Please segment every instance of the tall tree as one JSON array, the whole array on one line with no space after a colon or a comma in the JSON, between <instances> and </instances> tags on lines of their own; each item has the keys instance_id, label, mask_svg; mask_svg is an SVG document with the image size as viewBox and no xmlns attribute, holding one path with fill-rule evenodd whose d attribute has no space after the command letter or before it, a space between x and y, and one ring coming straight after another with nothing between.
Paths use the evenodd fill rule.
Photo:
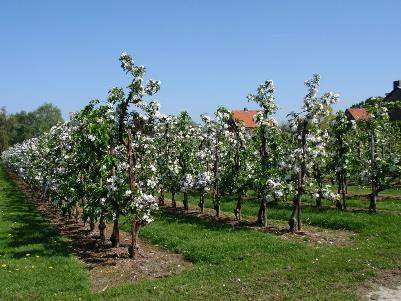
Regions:
<instances>
[{"instance_id":1,"label":"tall tree","mask_svg":"<svg viewBox=\"0 0 401 301\"><path fill-rule=\"evenodd\" d=\"M320 75L314 74L311 80L305 81L305 85L308 87L308 93L304 98L304 103L301 113L291 113L290 125L294 141L295 148L293 151L293 160L292 164L295 177L296 189L296 194L293 203L293 210L289 221L290 231L293 232L297 230L301 230L301 200L308 186L309 179L312 172L317 157L325 156L326 150L326 141L324 137L327 130L320 126L331 112L331 105L338 101L339 96L331 92L326 93L319 98L317 95L320 79Z\"/></svg>"},{"instance_id":2,"label":"tall tree","mask_svg":"<svg viewBox=\"0 0 401 301\"><path fill-rule=\"evenodd\" d=\"M6 107L2 107L0 111L0 153L4 151L8 147L9 143L9 122L6 109L4 108Z\"/></svg>"},{"instance_id":3,"label":"tall tree","mask_svg":"<svg viewBox=\"0 0 401 301\"><path fill-rule=\"evenodd\" d=\"M50 103L45 103L39 107L31 113L33 117L32 118L34 122L33 127L33 132L35 137L39 136L41 133L49 131L52 126L58 123L63 121L62 115L60 109Z\"/></svg>"},{"instance_id":4,"label":"tall tree","mask_svg":"<svg viewBox=\"0 0 401 301\"><path fill-rule=\"evenodd\" d=\"M21 111L17 113L8 116L8 128L7 128L9 139L9 144L13 145L34 137L39 137L43 133L48 132L51 128L53 126L60 122L63 122L63 120L60 109L53 105L49 103L45 103L32 112ZM2 111L3 113L6 111Z\"/></svg>"},{"instance_id":5,"label":"tall tree","mask_svg":"<svg viewBox=\"0 0 401 301\"><path fill-rule=\"evenodd\" d=\"M280 143L281 132L277 122L273 116L277 109L274 93L275 93L275 88L272 80L268 80L260 84L255 95L251 94L247 95L248 101L252 101L259 105L260 108L255 118L258 125L255 141L259 152L256 152L256 161L258 162L256 165L255 179L256 187L260 201L260 205L257 222L259 226L267 227L267 203L271 201L277 197L282 195L282 185L279 174L280 172L278 163L281 159L282 155Z\"/></svg>"}]
</instances>

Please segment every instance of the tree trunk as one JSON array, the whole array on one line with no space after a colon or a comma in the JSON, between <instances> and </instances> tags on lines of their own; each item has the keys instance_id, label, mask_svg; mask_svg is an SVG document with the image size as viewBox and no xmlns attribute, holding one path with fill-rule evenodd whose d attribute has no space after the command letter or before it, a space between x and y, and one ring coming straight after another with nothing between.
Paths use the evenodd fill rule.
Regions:
<instances>
[{"instance_id":1,"label":"tree trunk","mask_svg":"<svg viewBox=\"0 0 401 301\"><path fill-rule=\"evenodd\" d=\"M175 189L172 189L171 194L172 192L172 208L176 208L177 207L176 202L176 194Z\"/></svg>"},{"instance_id":2,"label":"tree trunk","mask_svg":"<svg viewBox=\"0 0 401 301\"><path fill-rule=\"evenodd\" d=\"M129 166L129 180L130 188L132 192L137 192L136 173L136 158L133 147L132 149L133 134L131 129L128 129L128 134L127 147ZM138 234L140 226L140 220L132 220L131 239L131 244L128 249L129 255L132 258L134 258L137 252L138 248Z\"/></svg>"},{"instance_id":3,"label":"tree trunk","mask_svg":"<svg viewBox=\"0 0 401 301\"><path fill-rule=\"evenodd\" d=\"M75 220L78 224L79 220L79 209L78 205L75 205L74 210L74 214Z\"/></svg>"},{"instance_id":4,"label":"tree trunk","mask_svg":"<svg viewBox=\"0 0 401 301\"><path fill-rule=\"evenodd\" d=\"M345 210L347 209L346 202L346 196L347 190L346 177L347 176L343 175L342 182L342 192L341 190L342 196L343 206L342 206L344 211Z\"/></svg>"},{"instance_id":5,"label":"tree trunk","mask_svg":"<svg viewBox=\"0 0 401 301\"><path fill-rule=\"evenodd\" d=\"M319 193L319 195L316 199L316 206L317 208L321 208L322 206L322 200L321 193Z\"/></svg>"},{"instance_id":6,"label":"tree trunk","mask_svg":"<svg viewBox=\"0 0 401 301\"><path fill-rule=\"evenodd\" d=\"M295 232L296 230L300 230L301 226L300 219L301 201L303 190L302 181L303 177L302 170L298 172L298 174L297 193L294 199L293 204L293 210L291 216L289 220L289 231L291 232Z\"/></svg>"},{"instance_id":7,"label":"tree trunk","mask_svg":"<svg viewBox=\"0 0 401 301\"><path fill-rule=\"evenodd\" d=\"M370 202L369 211L372 212L376 212L376 211L377 195L374 193L373 192L370 196Z\"/></svg>"},{"instance_id":8,"label":"tree trunk","mask_svg":"<svg viewBox=\"0 0 401 301\"><path fill-rule=\"evenodd\" d=\"M267 205L265 197L262 197L262 199L260 205L258 216L257 224L262 227L266 227L267 225L267 220L266 211Z\"/></svg>"},{"instance_id":9,"label":"tree trunk","mask_svg":"<svg viewBox=\"0 0 401 301\"><path fill-rule=\"evenodd\" d=\"M183 200L184 210L189 210L189 199L188 192L184 192L184 196Z\"/></svg>"},{"instance_id":10,"label":"tree trunk","mask_svg":"<svg viewBox=\"0 0 401 301\"><path fill-rule=\"evenodd\" d=\"M219 135L217 135L217 137L215 149L215 159L213 169L214 178L213 191L213 206L216 213L216 216L219 217L220 213L220 202L219 181L219 166L220 164L219 151L217 146L219 142Z\"/></svg>"},{"instance_id":11,"label":"tree trunk","mask_svg":"<svg viewBox=\"0 0 401 301\"><path fill-rule=\"evenodd\" d=\"M289 220L289 224L290 228L289 231L291 232L295 232L297 229L298 231L301 229L300 216L300 210L301 198L301 194L299 193L297 193L293 203L294 203L293 210L291 216Z\"/></svg>"},{"instance_id":12,"label":"tree trunk","mask_svg":"<svg viewBox=\"0 0 401 301\"><path fill-rule=\"evenodd\" d=\"M130 130L129 128L128 133L127 150L128 154L129 170L130 189L133 193L136 192L137 188L136 179L136 159L132 145L133 136L131 128Z\"/></svg>"},{"instance_id":13,"label":"tree trunk","mask_svg":"<svg viewBox=\"0 0 401 301\"><path fill-rule=\"evenodd\" d=\"M237 144L235 155L235 167L236 177L239 177L241 170L241 156L240 152L243 147L243 145L242 141L240 137L240 129L236 124L234 121L235 126L234 126ZM241 215L242 200L243 192L243 187L241 186L236 188L238 188L238 190L236 208L234 209L234 213L237 221L241 221L242 216ZM240 182L238 179L234 182Z\"/></svg>"},{"instance_id":14,"label":"tree trunk","mask_svg":"<svg viewBox=\"0 0 401 301\"><path fill-rule=\"evenodd\" d=\"M200 195L200 200L198 204L198 205L200 208L201 213L205 212L204 211L204 192L201 192Z\"/></svg>"},{"instance_id":15,"label":"tree trunk","mask_svg":"<svg viewBox=\"0 0 401 301\"><path fill-rule=\"evenodd\" d=\"M237 221L241 221L241 215L242 199L242 194L241 190L238 194L237 198L237 202L236 207L234 211L235 216Z\"/></svg>"},{"instance_id":16,"label":"tree trunk","mask_svg":"<svg viewBox=\"0 0 401 301\"><path fill-rule=\"evenodd\" d=\"M220 215L220 198L218 190L218 188L216 188L214 189L213 200L213 205L216 215L216 217L219 217Z\"/></svg>"},{"instance_id":17,"label":"tree trunk","mask_svg":"<svg viewBox=\"0 0 401 301\"><path fill-rule=\"evenodd\" d=\"M90 223L89 221L90 230L91 234L95 229L95 223L93 217L90 217Z\"/></svg>"},{"instance_id":18,"label":"tree trunk","mask_svg":"<svg viewBox=\"0 0 401 301\"><path fill-rule=\"evenodd\" d=\"M160 195L158 201L159 199L159 206L162 207L165 205L165 201L164 190L162 187L160 190Z\"/></svg>"},{"instance_id":19,"label":"tree trunk","mask_svg":"<svg viewBox=\"0 0 401 301\"><path fill-rule=\"evenodd\" d=\"M216 217L219 217L220 215L220 204L219 202L214 204L214 209L216 213Z\"/></svg>"},{"instance_id":20,"label":"tree trunk","mask_svg":"<svg viewBox=\"0 0 401 301\"><path fill-rule=\"evenodd\" d=\"M318 197L316 199L316 206L317 208L321 208L322 206L322 192L323 186L322 177L320 173L321 172L317 172L317 174L316 178L319 190L318 193Z\"/></svg>"},{"instance_id":21,"label":"tree trunk","mask_svg":"<svg viewBox=\"0 0 401 301\"><path fill-rule=\"evenodd\" d=\"M112 247L119 247L120 241L119 224L119 214L116 213L116 215L115 219L113 223L113 229L112 233L110 237L110 240L112 244Z\"/></svg>"},{"instance_id":22,"label":"tree trunk","mask_svg":"<svg viewBox=\"0 0 401 301\"><path fill-rule=\"evenodd\" d=\"M376 212L377 191L378 182L376 172L377 174L376 157L376 139L373 128L372 130L371 128L370 137L370 146L372 170L371 173L371 185L372 191L370 197L370 202L369 211L372 212Z\"/></svg>"},{"instance_id":23,"label":"tree trunk","mask_svg":"<svg viewBox=\"0 0 401 301\"><path fill-rule=\"evenodd\" d=\"M131 244L128 249L130 259L131 258L135 258L138 252L139 247L138 244L138 235L140 227L140 222L139 220L135 220L132 222L131 235Z\"/></svg>"},{"instance_id":24,"label":"tree trunk","mask_svg":"<svg viewBox=\"0 0 401 301\"><path fill-rule=\"evenodd\" d=\"M104 218L105 217L101 216L99 222L98 228L99 228L100 239L102 243L105 243L106 240L105 235L106 224L105 223Z\"/></svg>"},{"instance_id":25,"label":"tree trunk","mask_svg":"<svg viewBox=\"0 0 401 301\"><path fill-rule=\"evenodd\" d=\"M337 172L337 176L336 174L338 186L337 193L340 194L341 192L342 183L341 176L340 172Z\"/></svg>"},{"instance_id":26,"label":"tree trunk","mask_svg":"<svg viewBox=\"0 0 401 301\"><path fill-rule=\"evenodd\" d=\"M337 177L338 185L338 194L342 194L342 193L344 189L343 185L344 185L343 181L343 177L342 177L341 173L338 173ZM338 198L336 201L336 207L340 210L344 209L343 208L343 205L342 205L340 200Z\"/></svg>"},{"instance_id":27,"label":"tree trunk","mask_svg":"<svg viewBox=\"0 0 401 301\"><path fill-rule=\"evenodd\" d=\"M302 196L304 192L304 186L306 178L306 164L304 154L302 156L300 163L300 169L298 173L297 186L297 192L296 196L294 200L293 210L291 216L289 220L289 231L294 232L296 230L301 231L301 217L300 219L301 211L301 202ZM304 122L299 125L298 131L301 135L302 139L301 140L302 154L306 153L306 135L308 122L305 119Z\"/></svg>"}]
</instances>

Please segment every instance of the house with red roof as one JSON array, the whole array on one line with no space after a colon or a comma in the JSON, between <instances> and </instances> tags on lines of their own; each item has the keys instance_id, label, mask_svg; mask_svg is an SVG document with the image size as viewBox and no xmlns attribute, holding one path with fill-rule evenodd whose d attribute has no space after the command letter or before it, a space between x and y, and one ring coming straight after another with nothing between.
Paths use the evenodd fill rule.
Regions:
<instances>
[{"instance_id":1,"label":"house with red roof","mask_svg":"<svg viewBox=\"0 0 401 301\"><path fill-rule=\"evenodd\" d=\"M367 119L369 116L369 114L367 110L363 108L350 108L346 109L345 113L347 116L349 120L355 120L355 121Z\"/></svg>"},{"instance_id":2,"label":"house with red roof","mask_svg":"<svg viewBox=\"0 0 401 301\"><path fill-rule=\"evenodd\" d=\"M345 112L349 120L355 120L355 121L367 119L369 116L369 114L367 110L363 108L348 108ZM401 101L401 80L398 80L393 82L393 89L390 93L386 93L386 96L384 97L384 101L391 102ZM399 108L395 108L391 110L390 109L389 114L390 120L394 121L401 120L401 109Z\"/></svg>"},{"instance_id":3,"label":"house with red roof","mask_svg":"<svg viewBox=\"0 0 401 301\"><path fill-rule=\"evenodd\" d=\"M244 125L246 129L252 129L257 127L257 125L254 120L255 115L257 114L257 110L249 110L246 108L242 109L244 110L232 110L232 113L234 117L236 120Z\"/></svg>"}]
</instances>

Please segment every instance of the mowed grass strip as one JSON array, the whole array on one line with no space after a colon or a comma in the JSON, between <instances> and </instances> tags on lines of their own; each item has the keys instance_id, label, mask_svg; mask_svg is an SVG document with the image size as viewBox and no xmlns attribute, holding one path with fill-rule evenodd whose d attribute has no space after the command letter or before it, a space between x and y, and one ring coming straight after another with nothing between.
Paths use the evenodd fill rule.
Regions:
<instances>
[{"instance_id":1,"label":"mowed grass strip","mask_svg":"<svg viewBox=\"0 0 401 301\"><path fill-rule=\"evenodd\" d=\"M162 281L155 281L153 289L149 288L149 299L160 300L184 300L190 296L194 300L208 299L219 300L359 300L360 294L359 288L367 279L373 279L382 268L399 268L401 263L400 251L401 217L386 215L370 215L366 213L343 213L355 220L358 232L351 247L313 247L300 243L284 241L277 237L249 229L240 229L217 222L209 222L193 216L177 215L170 211L161 210L155 222L142 229L141 236L168 249L184 254L195 263L193 270ZM327 223L331 220L330 216L340 212L323 211L329 217ZM109 297L113 296L111 290Z\"/></svg>"},{"instance_id":2,"label":"mowed grass strip","mask_svg":"<svg viewBox=\"0 0 401 301\"><path fill-rule=\"evenodd\" d=\"M401 216L394 214L370 214L366 212L342 212L335 209L304 208L304 222L325 228L338 229L346 229L357 232L353 244L346 247L313 247L300 243L284 241L270 235L251 230L237 228L217 222L210 222L196 217L183 215L161 210L155 222L142 229L141 236L168 249L184 254L195 263L195 271L190 271L185 275L178 275L169 282L158 282L153 291L154 299L175 298L180 300L182 296L189 294L197 301L207 297L202 290L206 288L211 299L226 300L268 299L287 300L358 300L361 293L358 289L365 281L374 279L381 269L399 269L401 265ZM269 214L277 219L287 219L290 213L290 208L286 206L270 208ZM247 215L254 215L257 204L247 203ZM227 201L222 204L223 210L230 208L234 204ZM192 197L191 203L195 203L197 199ZM211 207L209 199L207 207ZM127 223L123 228L128 229ZM174 291L181 292L175 295Z\"/></svg>"},{"instance_id":3,"label":"mowed grass strip","mask_svg":"<svg viewBox=\"0 0 401 301\"><path fill-rule=\"evenodd\" d=\"M68 243L47 222L26 199L24 195L6 173L3 165L0 164L0 300L77 300L87 295L89 286L87 273L80 262L70 253Z\"/></svg>"}]
</instances>

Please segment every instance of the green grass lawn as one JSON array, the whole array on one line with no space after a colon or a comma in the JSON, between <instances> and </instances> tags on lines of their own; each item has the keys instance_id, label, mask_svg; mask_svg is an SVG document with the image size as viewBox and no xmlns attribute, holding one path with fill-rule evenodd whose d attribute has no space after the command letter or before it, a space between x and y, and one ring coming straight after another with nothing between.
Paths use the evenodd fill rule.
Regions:
<instances>
[{"instance_id":1,"label":"green grass lawn","mask_svg":"<svg viewBox=\"0 0 401 301\"><path fill-rule=\"evenodd\" d=\"M351 185L348 187L348 191L349 193L362 194L367 194L371 193L371 188L368 186L361 186L355 185ZM379 193L379 197L381 195L387 195L392 196L401 197L401 188L397 187L399 188L390 188L386 189Z\"/></svg>"},{"instance_id":2,"label":"green grass lawn","mask_svg":"<svg viewBox=\"0 0 401 301\"><path fill-rule=\"evenodd\" d=\"M22 193L6 174L4 168L0 164L0 300L77 300L79 296L88 292L89 285L88 274L84 269L82 264L68 252L68 243L60 237L57 233L37 212L34 207L27 202Z\"/></svg>"},{"instance_id":3,"label":"green grass lawn","mask_svg":"<svg viewBox=\"0 0 401 301\"><path fill-rule=\"evenodd\" d=\"M140 236L165 248L184 255L194 265L184 272L167 277L119 286L100 293L90 293L88 275L83 265L68 252L67 244L39 215L26 201L21 193L6 175L0 166L0 266L7 265L0 269L0 300L106 300L300 300L358 300L358 286L372 278L379 269L401 267L401 215L381 213L376 214L343 212L332 209L318 210L314 208L304 208L303 221L326 228L351 230L357 232L352 244L346 247L324 246L319 247L283 240L276 236L249 229L242 229L216 222L210 222L191 216L178 215L161 209L154 222L141 229ZM269 218L287 220L290 212L289 206L277 206L269 209ZM247 202L244 206L244 214L253 215L258 204L254 202ZM233 204L225 200L222 206L224 210L232 212ZM122 222L122 228L128 231L129 225Z\"/></svg>"},{"instance_id":4,"label":"green grass lawn","mask_svg":"<svg viewBox=\"0 0 401 301\"><path fill-rule=\"evenodd\" d=\"M341 229L361 231L371 226L370 220L375 221L377 215L372 215L355 212L342 212L336 209L327 208L327 206L334 206L333 202L323 200L322 205L326 207L320 209L314 207L315 203L307 196L305 196L302 204L308 205L302 209L302 215L303 223L333 229ZM267 211L268 219L287 221L290 217L292 205L290 201L287 203L269 203ZM389 214L396 215L401 214L401 200L388 199L377 202L377 211L383 210L378 216ZM257 216L259 208L259 202L252 197L242 202L242 213L245 218L253 216ZM368 208L370 202L366 198L360 197L349 197L347 203L349 207ZM231 197L221 197L221 210L226 212L233 213L237 202ZM192 193L188 201L194 205L198 204L198 197L196 193ZM206 195L205 200L205 208L213 208L211 197ZM362 221L354 216L360 216L362 214L367 221ZM182 195L178 195L177 200L182 201ZM166 197L171 197L167 192Z\"/></svg>"}]
</instances>

